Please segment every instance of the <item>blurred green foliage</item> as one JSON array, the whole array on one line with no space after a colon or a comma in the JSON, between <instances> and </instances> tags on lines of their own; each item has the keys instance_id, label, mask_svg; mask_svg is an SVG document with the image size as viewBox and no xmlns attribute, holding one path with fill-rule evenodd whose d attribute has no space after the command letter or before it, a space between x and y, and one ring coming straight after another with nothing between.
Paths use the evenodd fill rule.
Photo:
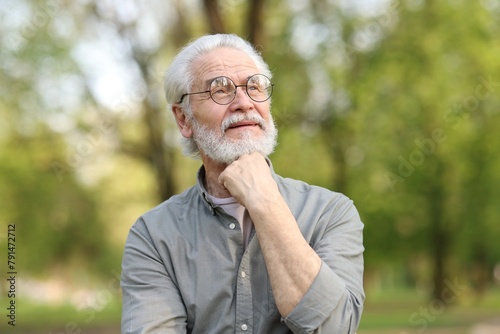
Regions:
<instances>
[{"instance_id":1,"label":"blurred green foliage","mask_svg":"<svg viewBox=\"0 0 500 334\"><path fill-rule=\"evenodd\" d=\"M52 165L64 148L64 144L61 137L41 126L31 136L12 135L5 142L0 154L0 182L2 186L0 197L3 209L0 214L5 232L8 224L16 224L16 269L22 273L46 277L58 273L57 269L62 266L67 266L73 270L80 266L84 267L77 271L84 272L90 269L96 273L106 271L112 263L118 259L118 252L110 247L106 231L99 216L95 191L84 186L71 177L62 182L57 181ZM2 244L6 249L6 242Z\"/></svg>"},{"instance_id":2,"label":"blurred green foliage","mask_svg":"<svg viewBox=\"0 0 500 334\"><path fill-rule=\"evenodd\" d=\"M496 281L493 274L500 261L499 237L500 139L496 132L500 121L500 43L500 6L494 1L403 1L352 3L325 1L265 2L263 17L263 36L259 47L274 73L273 113L280 132L279 145L272 158L276 172L345 193L354 200L365 224L366 287L374 291L398 285L420 288L439 297L445 280L458 277L480 294ZM107 2L20 1L1 10L0 91L0 222L18 226L19 265L25 276L72 275L75 271L110 276L111 269L118 267L127 232L136 217L172 193L179 192L194 183L198 162L181 157L178 146L179 137L161 93L161 75L178 48L192 38L210 32L201 3L196 11L188 4L175 1L139 3L131 0L122 6ZM219 1L219 11L228 31L245 35L247 26L240 19L250 5L242 1Z\"/></svg>"}]
</instances>

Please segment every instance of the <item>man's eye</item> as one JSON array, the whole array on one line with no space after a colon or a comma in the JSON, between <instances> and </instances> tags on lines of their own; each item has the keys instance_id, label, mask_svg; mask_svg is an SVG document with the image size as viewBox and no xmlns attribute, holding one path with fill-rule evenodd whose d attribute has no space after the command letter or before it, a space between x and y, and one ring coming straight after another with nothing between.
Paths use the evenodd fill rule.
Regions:
<instances>
[{"instance_id":1,"label":"man's eye","mask_svg":"<svg viewBox=\"0 0 500 334\"><path fill-rule=\"evenodd\" d=\"M264 90L262 86L260 85L254 84L252 85L248 85L248 86L247 90L250 91L259 92L263 92Z\"/></svg>"},{"instance_id":2,"label":"man's eye","mask_svg":"<svg viewBox=\"0 0 500 334\"><path fill-rule=\"evenodd\" d=\"M229 91L227 87L218 87L212 90L212 95L217 94L228 94Z\"/></svg>"}]
</instances>

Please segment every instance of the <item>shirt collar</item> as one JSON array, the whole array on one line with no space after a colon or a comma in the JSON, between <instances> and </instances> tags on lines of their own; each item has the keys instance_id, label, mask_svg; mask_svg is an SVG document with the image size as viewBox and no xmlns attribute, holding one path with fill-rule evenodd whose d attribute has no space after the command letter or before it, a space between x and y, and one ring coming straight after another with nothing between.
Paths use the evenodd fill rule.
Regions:
<instances>
[{"instance_id":1,"label":"shirt collar","mask_svg":"<svg viewBox=\"0 0 500 334\"><path fill-rule=\"evenodd\" d=\"M218 206L214 204L209 195L209 194L204 185L205 173L205 169L203 165L202 165L198 171L197 176L197 182L196 187L203 201L212 214L215 215L215 210ZM277 180L277 176L274 171L272 163L268 157L266 157L266 161L268 164L270 168L273 179Z\"/></svg>"}]
</instances>

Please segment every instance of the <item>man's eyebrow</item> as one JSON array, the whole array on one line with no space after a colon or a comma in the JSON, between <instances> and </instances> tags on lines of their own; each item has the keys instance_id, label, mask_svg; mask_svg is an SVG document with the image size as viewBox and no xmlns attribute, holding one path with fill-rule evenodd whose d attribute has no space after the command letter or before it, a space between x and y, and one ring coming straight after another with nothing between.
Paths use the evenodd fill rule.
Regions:
<instances>
[{"instance_id":1,"label":"man's eyebrow","mask_svg":"<svg viewBox=\"0 0 500 334\"><path fill-rule=\"evenodd\" d=\"M221 77L219 76L211 78L210 78L204 81L204 87L209 87L213 80L216 80L214 79Z\"/></svg>"},{"instance_id":2,"label":"man's eyebrow","mask_svg":"<svg viewBox=\"0 0 500 334\"><path fill-rule=\"evenodd\" d=\"M208 79L204 81L204 87L209 87L213 80L218 79L216 78L226 77L230 79L229 77L225 76L215 76L217 77L213 77ZM246 77L247 82L252 76L256 75L257 74L253 74Z\"/></svg>"},{"instance_id":3,"label":"man's eyebrow","mask_svg":"<svg viewBox=\"0 0 500 334\"><path fill-rule=\"evenodd\" d=\"M209 87L212 82L216 79L219 78L226 77L228 76L222 76L218 75L220 76L213 77L206 80L204 82L205 87Z\"/></svg>"},{"instance_id":4,"label":"man's eyebrow","mask_svg":"<svg viewBox=\"0 0 500 334\"><path fill-rule=\"evenodd\" d=\"M204 87L210 88L211 83L216 79L218 78L222 78L224 77L229 78L226 76L219 76L221 75L214 77L208 79L204 81Z\"/></svg>"}]
</instances>

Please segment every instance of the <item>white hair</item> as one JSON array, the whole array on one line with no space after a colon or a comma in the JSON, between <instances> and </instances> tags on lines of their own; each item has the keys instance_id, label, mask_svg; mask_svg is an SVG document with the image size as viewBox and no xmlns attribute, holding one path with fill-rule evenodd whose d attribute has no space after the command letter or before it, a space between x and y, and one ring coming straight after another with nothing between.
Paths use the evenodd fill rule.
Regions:
<instances>
[{"instance_id":1,"label":"white hair","mask_svg":"<svg viewBox=\"0 0 500 334\"><path fill-rule=\"evenodd\" d=\"M164 78L164 88L167 101L172 104L178 102L183 94L187 93L194 81L194 77L195 73L192 72L193 64L199 57L209 52L218 48L225 47L232 48L246 53L255 64L259 71L271 79L272 75L267 64L265 63L260 54L251 44L238 36L233 34L217 34L213 35L205 35L193 41L184 47L175 57L166 72Z\"/></svg>"},{"instance_id":2,"label":"white hair","mask_svg":"<svg viewBox=\"0 0 500 334\"><path fill-rule=\"evenodd\" d=\"M210 52L218 48L226 47L241 51L248 55L255 64L260 73L265 75L271 79L272 73L260 54L249 42L234 34L215 34L213 35L206 35L199 38L186 45L175 57L165 73L164 80L164 89L167 101L171 105L178 102L183 94L188 93L195 80L195 73L193 73L193 65L201 56ZM193 139L183 137L182 142L184 154L195 157L199 157L199 150ZM182 107L184 113L189 120L192 120L192 113L189 104L189 95L183 100Z\"/></svg>"}]
</instances>

